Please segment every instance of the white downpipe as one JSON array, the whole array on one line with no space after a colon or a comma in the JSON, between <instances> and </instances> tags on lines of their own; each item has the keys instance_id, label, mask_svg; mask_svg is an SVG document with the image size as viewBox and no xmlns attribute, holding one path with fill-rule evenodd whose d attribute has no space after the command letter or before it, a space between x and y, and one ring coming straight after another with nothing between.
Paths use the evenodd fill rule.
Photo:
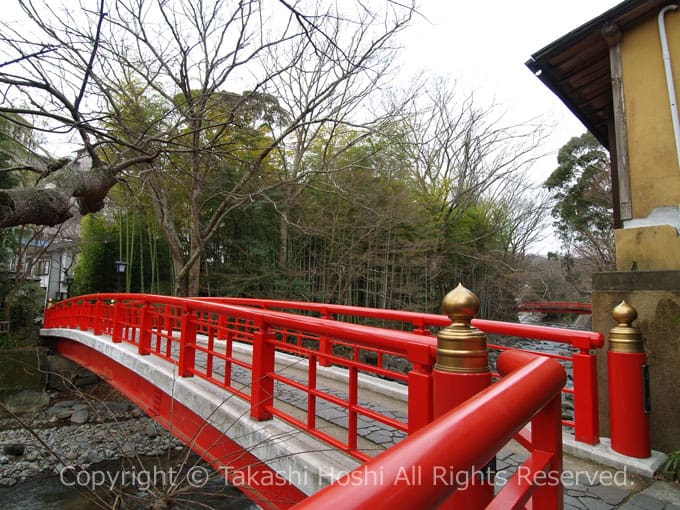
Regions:
<instances>
[{"instance_id":1,"label":"white downpipe","mask_svg":"<svg viewBox=\"0 0 680 510\"><path fill-rule=\"evenodd\" d=\"M680 119L678 113L677 95L676 95L670 54L665 24L665 14L669 11L678 9L678 5L671 4L665 7L659 12L658 18L658 22L665 72L670 104L675 140L676 148L678 159L678 164L680 167Z\"/></svg>"}]
</instances>

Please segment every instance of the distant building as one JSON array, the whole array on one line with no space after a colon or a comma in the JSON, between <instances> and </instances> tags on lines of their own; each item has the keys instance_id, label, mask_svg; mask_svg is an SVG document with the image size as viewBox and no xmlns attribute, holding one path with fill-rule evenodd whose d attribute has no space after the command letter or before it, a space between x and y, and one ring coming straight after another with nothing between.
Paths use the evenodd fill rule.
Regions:
<instances>
[{"instance_id":1,"label":"distant building","mask_svg":"<svg viewBox=\"0 0 680 510\"><path fill-rule=\"evenodd\" d=\"M72 235L68 236L51 229L45 229L41 234L31 239L18 239L14 256L5 270L10 281L35 281L43 291L45 304L51 299L56 300L65 299L70 291L75 263L79 250L80 243L78 238Z\"/></svg>"}]
</instances>

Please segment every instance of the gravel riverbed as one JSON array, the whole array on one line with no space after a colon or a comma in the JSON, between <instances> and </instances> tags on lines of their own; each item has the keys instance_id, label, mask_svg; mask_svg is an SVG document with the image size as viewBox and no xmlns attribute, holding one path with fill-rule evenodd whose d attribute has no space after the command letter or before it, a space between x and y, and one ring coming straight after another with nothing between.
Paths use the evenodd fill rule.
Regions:
<instances>
[{"instance_id":1,"label":"gravel riverbed","mask_svg":"<svg viewBox=\"0 0 680 510\"><path fill-rule=\"evenodd\" d=\"M50 392L50 404L36 411L15 417L7 416L0 418L0 487L9 487L31 478L59 474L64 467L73 466L84 468L105 461L137 456L162 456L170 452L184 450L185 446L133 404L105 384L89 389L89 394Z\"/></svg>"}]
</instances>

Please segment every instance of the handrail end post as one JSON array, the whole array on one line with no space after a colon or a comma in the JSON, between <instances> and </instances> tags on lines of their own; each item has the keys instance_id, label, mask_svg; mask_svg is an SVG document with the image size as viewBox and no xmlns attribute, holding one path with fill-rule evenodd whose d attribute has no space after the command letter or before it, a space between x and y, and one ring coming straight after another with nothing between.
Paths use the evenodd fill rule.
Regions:
<instances>
[{"instance_id":1,"label":"handrail end post","mask_svg":"<svg viewBox=\"0 0 680 510\"><path fill-rule=\"evenodd\" d=\"M491 373L488 360L488 352L486 334L470 325L472 320L479 310L480 302L476 295L460 284L445 296L442 303L442 310L451 320L451 324L437 334L437 357L432 374L433 418L438 418L489 386L491 382ZM449 501L452 505L462 508L485 508L494 497L494 474L490 468L494 464L495 458L479 472L485 478L456 492Z\"/></svg>"},{"instance_id":2,"label":"handrail end post","mask_svg":"<svg viewBox=\"0 0 680 510\"><path fill-rule=\"evenodd\" d=\"M642 333L638 327L631 325L637 317L637 311L630 305L624 301L613 309L612 316L618 325L610 330L607 358L608 370L611 443L612 449L621 454L638 458L647 458L651 455L650 408L648 386L648 368Z\"/></svg>"},{"instance_id":3,"label":"handrail end post","mask_svg":"<svg viewBox=\"0 0 680 510\"><path fill-rule=\"evenodd\" d=\"M597 360L595 356L585 349L573 355L574 404L575 419L574 434L575 440L594 446L600 442L598 385L597 376Z\"/></svg>"},{"instance_id":4,"label":"handrail end post","mask_svg":"<svg viewBox=\"0 0 680 510\"><path fill-rule=\"evenodd\" d=\"M142 309L142 317L140 323L139 344L138 349L139 355L150 355L151 339L151 331L153 324L153 307L150 302L146 302Z\"/></svg>"}]
</instances>

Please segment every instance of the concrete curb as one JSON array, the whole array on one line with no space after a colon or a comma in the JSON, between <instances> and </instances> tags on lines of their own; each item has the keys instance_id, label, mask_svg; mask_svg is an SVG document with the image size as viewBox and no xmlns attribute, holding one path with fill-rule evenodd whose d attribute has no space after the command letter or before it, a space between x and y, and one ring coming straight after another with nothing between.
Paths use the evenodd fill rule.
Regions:
<instances>
[{"instance_id":1,"label":"concrete curb","mask_svg":"<svg viewBox=\"0 0 680 510\"><path fill-rule=\"evenodd\" d=\"M572 435L568 434L563 434L563 444L564 452L579 458L581 458L618 469L625 469L631 473L641 475L648 478L653 478L655 474L663 464L667 457L665 454L657 451L652 451L652 455L648 458L642 459L622 455L612 450L610 438L602 437L599 444L595 445L590 445L575 441Z\"/></svg>"}]
</instances>

